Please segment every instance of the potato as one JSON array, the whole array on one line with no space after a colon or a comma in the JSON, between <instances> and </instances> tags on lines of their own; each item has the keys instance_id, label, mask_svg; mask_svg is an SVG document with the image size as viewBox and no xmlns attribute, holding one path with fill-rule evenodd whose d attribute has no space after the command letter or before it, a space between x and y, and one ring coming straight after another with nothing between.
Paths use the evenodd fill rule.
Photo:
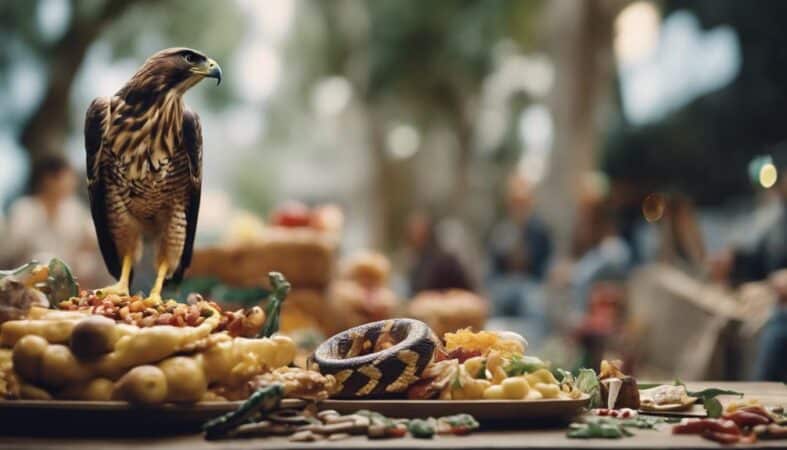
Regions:
<instances>
[{"instance_id":1,"label":"potato","mask_svg":"<svg viewBox=\"0 0 787 450\"><path fill-rule=\"evenodd\" d=\"M476 379L478 380L466 381L461 388L455 388L451 390L451 398L454 400L473 400L482 399L484 396L484 391L492 384L487 380Z\"/></svg>"},{"instance_id":2,"label":"potato","mask_svg":"<svg viewBox=\"0 0 787 450\"><path fill-rule=\"evenodd\" d=\"M86 317L78 322L72 331L70 342L70 346L71 350L76 357L83 360L92 359L103 354L108 353L114 349L118 336L116 328L115 321L106 317L98 315Z\"/></svg>"},{"instance_id":3,"label":"potato","mask_svg":"<svg viewBox=\"0 0 787 450\"><path fill-rule=\"evenodd\" d=\"M41 376L42 384L54 387L59 387L73 383L86 381L92 378L90 370L78 362L69 348L64 345L57 344L48 346L43 355L41 362Z\"/></svg>"},{"instance_id":4,"label":"potato","mask_svg":"<svg viewBox=\"0 0 787 450\"><path fill-rule=\"evenodd\" d=\"M19 340L28 335L37 335L42 337L51 343L67 343L74 327L78 321L72 317L68 319L48 320L16 320L5 322L0 327L0 345L7 347L14 346Z\"/></svg>"},{"instance_id":5,"label":"potato","mask_svg":"<svg viewBox=\"0 0 787 450\"><path fill-rule=\"evenodd\" d=\"M494 399L492 400L504 399L505 397L502 386L500 385L492 385L485 390L483 395L484 399Z\"/></svg>"},{"instance_id":6,"label":"potato","mask_svg":"<svg viewBox=\"0 0 787 450\"><path fill-rule=\"evenodd\" d=\"M167 395L167 401L178 402L197 402L204 396L207 390L207 380L200 364L197 363L194 358L182 356L170 358L161 362L158 366L163 372L166 378L168 390Z\"/></svg>"},{"instance_id":7,"label":"potato","mask_svg":"<svg viewBox=\"0 0 787 450\"><path fill-rule=\"evenodd\" d=\"M470 376L474 378L478 376L480 372L484 369L485 358L479 356L467 359L463 364L465 369Z\"/></svg>"},{"instance_id":8,"label":"potato","mask_svg":"<svg viewBox=\"0 0 787 450\"><path fill-rule=\"evenodd\" d=\"M33 384L22 383L20 387L20 398L27 400L52 400L51 394L45 390L37 386L31 385Z\"/></svg>"},{"instance_id":9,"label":"potato","mask_svg":"<svg viewBox=\"0 0 787 450\"><path fill-rule=\"evenodd\" d=\"M527 394L529 390L529 386L526 380L522 377L510 377L503 380L501 384L505 398L512 399L523 399Z\"/></svg>"},{"instance_id":10,"label":"potato","mask_svg":"<svg viewBox=\"0 0 787 450\"><path fill-rule=\"evenodd\" d=\"M557 385L558 383L553 374L549 370L545 369L539 369L525 376L530 386L534 386L536 383L553 384Z\"/></svg>"},{"instance_id":11,"label":"potato","mask_svg":"<svg viewBox=\"0 0 787 450\"><path fill-rule=\"evenodd\" d=\"M162 403L166 400L168 389L166 377L163 371L156 366L148 365L142 365L132 369L121 378L115 385L112 397L113 399L124 400L131 403L152 405Z\"/></svg>"},{"instance_id":12,"label":"potato","mask_svg":"<svg viewBox=\"0 0 787 450\"><path fill-rule=\"evenodd\" d=\"M114 384L112 381L106 378L95 378L86 383L77 383L66 387L59 393L58 398L89 401L106 401L111 400Z\"/></svg>"},{"instance_id":13,"label":"potato","mask_svg":"<svg viewBox=\"0 0 787 450\"><path fill-rule=\"evenodd\" d=\"M531 389L530 389L526 397L527 400L536 400L544 398L542 394L537 390L535 388Z\"/></svg>"},{"instance_id":14,"label":"potato","mask_svg":"<svg viewBox=\"0 0 787 450\"><path fill-rule=\"evenodd\" d=\"M542 394L543 398L555 398L559 396L560 390L558 385L555 384L537 383L533 387Z\"/></svg>"},{"instance_id":15,"label":"potato","mask_svg":"<svg viewBox=\"0 0 787 450\"><path fill-rule=\"evenodd\" d=\"M34 335L27 335L19 340L13 348L12 360L14 370L24 379L33 383L38 382L40 375L42 357L49 345L47 341L42 337Z\"/></svg>"}]
</instances>

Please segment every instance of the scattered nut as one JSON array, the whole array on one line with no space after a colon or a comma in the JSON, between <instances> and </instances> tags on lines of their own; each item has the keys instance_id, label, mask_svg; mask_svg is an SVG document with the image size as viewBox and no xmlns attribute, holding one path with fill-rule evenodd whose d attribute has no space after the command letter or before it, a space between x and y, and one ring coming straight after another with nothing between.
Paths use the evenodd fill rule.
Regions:
<instances>
[{"instance_id":1,"label":"scattered nut","mask_svg":"<svg viewBox=\"0 0 787 450\"><path fill-rule=\"evenodd\" d=\"M337 441L346 439L350 437L352 435L345 433L335 433L328 436L328 440L333 441Z\"/></svg>"},{"instance_id":2,"label":"scattered nut","mask_svg":"<svg viewBox=\"0 0 787 450\"><path fill-rule=\"evenodd\" d=\"M288 440L295 442L312 442L317 440L318 436L311 431L307 430L303 430L295 433L290 436Z\"/></svg>"}]
</instances>

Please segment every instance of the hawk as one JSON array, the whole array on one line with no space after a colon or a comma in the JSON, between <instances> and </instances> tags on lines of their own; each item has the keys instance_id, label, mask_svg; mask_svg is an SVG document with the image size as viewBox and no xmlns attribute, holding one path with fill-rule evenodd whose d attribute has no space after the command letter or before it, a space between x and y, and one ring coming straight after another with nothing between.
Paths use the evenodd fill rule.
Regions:
<instances>
[{"instance_id":1,"label":"hawk","mask_svg":"<svg viewBox=\"0 0 787 450\"><path fill-rule=\"evenodd\" d=\"M221 82L222 71L217 63L200 52L186 48L169 48L152 55L125 85L111 97L99 97L93 100L87 111L84 129L90 206L99 244L107 269L118 281L103 292L128 295L134 265L141 258L143 239L153 240L156 250L156 279L148 297L158 301L165 278L179 281L191 260L199 207L201 186L202 142L201 128L198 115L185 107L182 97L185 92L204 78L214 78Z\"/></svg>"}]
</instances>

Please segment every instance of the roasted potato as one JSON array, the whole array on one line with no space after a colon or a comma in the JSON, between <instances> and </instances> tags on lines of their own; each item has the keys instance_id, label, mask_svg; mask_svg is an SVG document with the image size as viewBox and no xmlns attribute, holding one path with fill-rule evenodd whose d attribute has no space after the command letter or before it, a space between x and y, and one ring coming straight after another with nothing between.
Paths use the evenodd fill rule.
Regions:
<instances>
[{"instance_id":1,"label":"roasted potato","mask_svg":"<svg viewBox=\"0 0 787 450\"><path fill-rule=\"evenodd\" d=\"M80 320L75 326L72 332L70 340L70 347L72 352L77 358L85 360L92 359L104 354L108 353L114 349L118 336L117 329L113 320L99 315L93 315Z\"/></svg>"},{"instance_id":2,"label":"roasted potato","mask_svg":"<svg viewBox=\"0 0 787 450\"><path fill-rule=\"evenodd\" d=\"M164 374L166 378L168 391L166 397L166 401L179 402L197 402L204 396L207 391L207 382L204 371L200 364L192 357L178 356L163 360L158 366Z\"/></svg>"},{"instance_id":3,"label":"roasted potato","mask_svg":"<svg viewBox=\"0 0 787 450\"><path fill-rule=\"evenodd\" d=\"M41 364L42 358L49 345L47 341L42 337L34 335L29 335L18 340L14 347L12 357L14 370L22 377L31 382L38 382L40 378Z\"/></svg>"},{"instance_id":4,"label":"roasted potato","mask_svg":"<svg viewBox=\"0 0 787 450\"><path fill-rule=\"evenodd\" d=\"M166 377L163 371L156 366L148 365L143 365L134 368L127 373L116 383L113 391L112 398L118 400L124 400L131 403L151 405L156 404L160 404L166 401L168 386Z\"/></svg>"}]
</instances>

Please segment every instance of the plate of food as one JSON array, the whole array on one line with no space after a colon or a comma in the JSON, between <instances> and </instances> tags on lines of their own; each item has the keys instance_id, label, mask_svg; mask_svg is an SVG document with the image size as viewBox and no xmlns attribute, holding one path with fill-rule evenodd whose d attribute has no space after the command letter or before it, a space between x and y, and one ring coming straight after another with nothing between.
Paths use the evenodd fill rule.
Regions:
<instances>
[{"instance_id":1,"label":"plate of food","mask_svg":"<svg viewBox=\"0 0 787 450\"><path fill-rule=\"evenodd\" d=\"M331 337L316 349L309 368L336 380L335 391L331 398L321 403L321 407L346 413L360 409L371 409L386 415L409 418L468 413L480 420L569 418L577 414L588 404L589 396L578 389L568 372L553 373L548 363L536 357L526 355L527 341L520 335L509 332L460 330L443 334L443 339L438 339L427 325L415 319L400 318L374 322L350 329Z\"/></svg>"},{"instance_id":2,"label":"plate of food","mask_svg":"<svg viewBox=\"0 0 787 450\"><path fill-rule=\"evenodd\" d=\"M279 273L269 275L273 288L266 312L258 307L245 310L229 311L198 296L185 303L131 295L118 295L60 287L73 283L52 270L63 265L51 263L47 266L31 264L17 270L0 273L0 294L3 314L0 334L0 417L21 424L23 418L35 419L30 423L65 424L78 417L89 418L89 423L103 424L118 423L193 423L234 409L256 389L256 383L277 383L287 387L289 396L316 400L327 399L329 379L317 373L290 367L297 347L291 338L276 333L279 306L290 286ZM65 291L65 298L51 294Z\"/></svg>"}]
</instances>

